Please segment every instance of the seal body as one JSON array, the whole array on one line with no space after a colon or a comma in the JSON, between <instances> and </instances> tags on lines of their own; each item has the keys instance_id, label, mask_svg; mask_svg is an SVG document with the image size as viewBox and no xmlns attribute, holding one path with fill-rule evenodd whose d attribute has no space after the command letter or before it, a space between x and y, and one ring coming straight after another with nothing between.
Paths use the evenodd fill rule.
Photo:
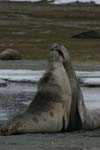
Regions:
<instances>
[{"instance_id":1,"label":"seal body","mask_svg":"<svg viewBox=\"0 0 100 150\"><path fill-rule=\"evenodd\" d=\"M69 109L71 108L71 101L70 97L71 95L71 91L70 82L68 76L66 75L66 71L61 60L60 59L58 52L56 52L52 51L50 55L48 66L48 70L47 71L40 80L38 84L38 89L35 97L29 106L27 110L23 113L19 115L18 115L8 122L6 125L1 128L1 134L6 135L22 133L29 133L48 132L59 132L65 129L65 126L67 126L69 121L70 111Z\"/></svg>"},{"instance_id":2,"label":"seal body","mask_svg":"<svg viewBox=\"0 0 100 150\"><path fill-rule=\"evenodd\" d=\"M61 52L64 58L63 61L63 65L66 71L67 76L69 77L71 89L71 108L68 110L70 110L70 114L69 121L68 125L65 130L68 131L70 131L82 129L92 130L98 128L100 128L100 112L99 108L98 110L93 110L89 111L86 107L84 103L84 101L81 89L75 73L71 62L69 53L67 49L62 45L58 44L53 44L52 48L50 49L53 51L58 51L60 54Z\"/></svg>"}]
</instances>

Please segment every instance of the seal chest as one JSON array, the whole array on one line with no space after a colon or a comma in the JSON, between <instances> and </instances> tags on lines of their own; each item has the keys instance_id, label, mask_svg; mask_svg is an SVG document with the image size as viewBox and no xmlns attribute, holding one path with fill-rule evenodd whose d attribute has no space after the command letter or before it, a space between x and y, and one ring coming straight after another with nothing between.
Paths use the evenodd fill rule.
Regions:
<instances>
[{"instance_id":1,"label":"seal chest","mask_svg":"<svg viewBox=\"0 0 100 150\"><path fill-rule=\"evenodd\" d=\"M46 72L40 80L38 84L38 89L35 97L29 106L27 110L23 113L18 115L11 120L1 129L1 133L7 135L18 133L28 133L47 132L60 132L65 126L65 119L66 121L66 126L68 123L70 107L70 99L71 91L70 84L67 74L66 76L66 72L63 66L62 60L59 55L58 52L51 52L49 59L48 68L47 72ZM67 110L66 108L67 106Z\"/></svg>"}]
</instances>

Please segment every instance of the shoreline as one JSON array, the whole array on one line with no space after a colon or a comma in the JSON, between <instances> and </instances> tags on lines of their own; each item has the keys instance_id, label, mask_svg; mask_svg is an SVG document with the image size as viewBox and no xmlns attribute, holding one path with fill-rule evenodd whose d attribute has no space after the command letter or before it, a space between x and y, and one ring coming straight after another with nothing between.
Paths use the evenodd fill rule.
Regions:
<instances>
[{"instance_id":1,"label":"shoreline","mask_svg":"<svg viewBox=\"0 0 100 150\"><path fill-rule=\"evenodd\" d=\"M33 61L35 60L18 60L16 61L0 61L0 69L18 69L33 70L45 70L47 67L47 61L45 60ZM84 62L74 61L76 62L72 62L74 70L81 71L100 71L100 62Z\"/></svg>"}]
</instances>

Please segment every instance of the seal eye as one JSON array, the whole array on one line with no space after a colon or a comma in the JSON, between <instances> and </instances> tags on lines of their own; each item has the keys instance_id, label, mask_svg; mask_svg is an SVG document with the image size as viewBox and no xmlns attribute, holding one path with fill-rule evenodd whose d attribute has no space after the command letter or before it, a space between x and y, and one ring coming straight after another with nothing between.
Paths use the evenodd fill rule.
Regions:
<instances>
[{"instance_id":1,"label":"seal eye","mask_svg":"<svg viewBox=\"0 0 100 150\"><path fill-rule=\"evenodd\" d=\"M63 60L64 60L64 56L62 52L63 51L58 50L57 49L60 59Z\"/></svg>"}]
</instances>

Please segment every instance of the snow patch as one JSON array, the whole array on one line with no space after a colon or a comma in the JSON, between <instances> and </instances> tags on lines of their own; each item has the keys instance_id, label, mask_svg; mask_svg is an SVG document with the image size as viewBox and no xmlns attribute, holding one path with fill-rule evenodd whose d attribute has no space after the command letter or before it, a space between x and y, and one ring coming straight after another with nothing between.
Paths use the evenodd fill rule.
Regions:
<instances>
[{"instance_id":1,"label":"snow patch","mask_svg":"<svg viewBox=\"0 0 100 150\"><path fill-rule=\"evenodd\" d=\"M42 77L45 72L44 70L37 71L29 70L7 70L1 69L0 72L0 76L1 84L4 83L2 84L6 84L4 80L18 82L32 82L37 83L41 77ZM93 72L91 71L92 72L82 71L84 72L80 71L76 71L76 75L80 82L81 83L85 86L100 86L100 71Z\"/></svg>"},{"instance_id":2,"label":"snow patch","mask_svg":"<svg viewBox=\"0 0 100 150\"><path fill-rule=\"evenodd\" d=\"M44 73L46 71L39 71L25 70L0 70L0 79L11 81L20 82L38 82L38 81Z\"/></svg>"}]
</instances>

